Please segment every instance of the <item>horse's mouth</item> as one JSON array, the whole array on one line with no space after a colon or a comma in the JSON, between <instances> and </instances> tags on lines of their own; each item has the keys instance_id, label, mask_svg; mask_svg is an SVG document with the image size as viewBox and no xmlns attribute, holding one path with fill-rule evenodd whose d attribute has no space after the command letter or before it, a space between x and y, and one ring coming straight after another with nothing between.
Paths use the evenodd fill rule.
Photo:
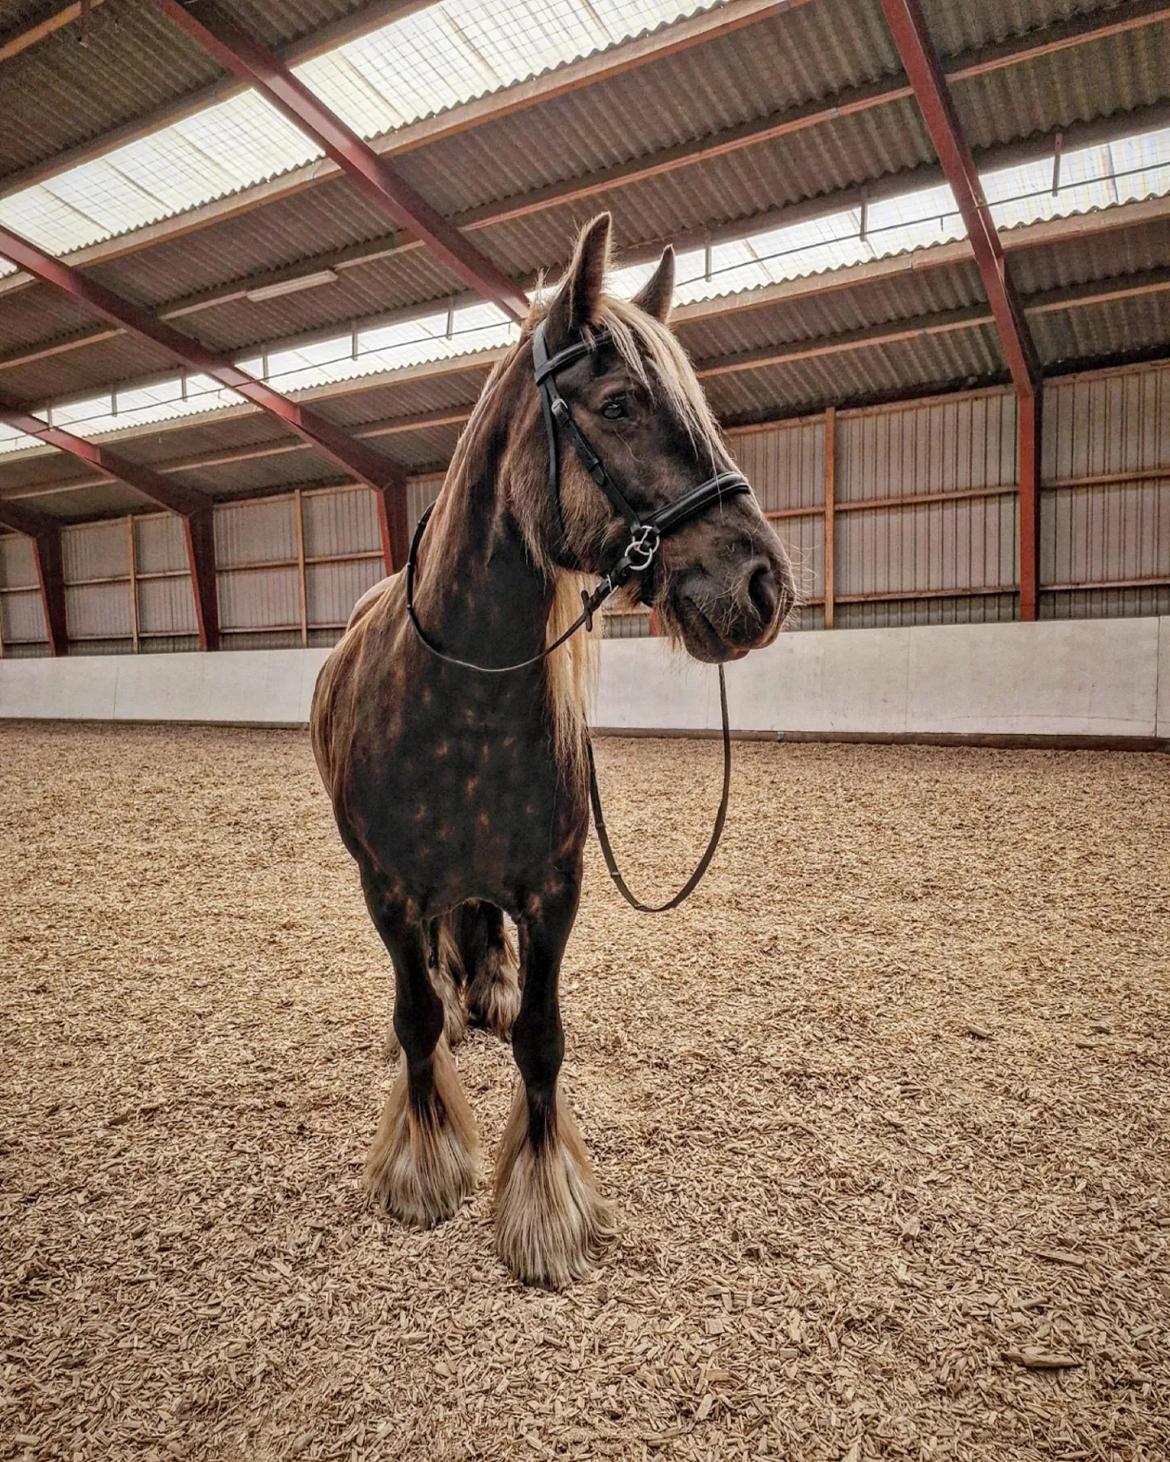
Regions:
<instances>
[{"instance_id":1,"label":"horse's mouth","mask_svg":"<svg viewBox=\"0 0 1170 1462\"><path fill-rule=\"evenodd\" d=\"M747 655L749 649L735 646L720 633L705 612L693 599L685 598L674 606L687 651L694 658L705 663L718 664L740 660Z\"/></svg>"}]
</instances>

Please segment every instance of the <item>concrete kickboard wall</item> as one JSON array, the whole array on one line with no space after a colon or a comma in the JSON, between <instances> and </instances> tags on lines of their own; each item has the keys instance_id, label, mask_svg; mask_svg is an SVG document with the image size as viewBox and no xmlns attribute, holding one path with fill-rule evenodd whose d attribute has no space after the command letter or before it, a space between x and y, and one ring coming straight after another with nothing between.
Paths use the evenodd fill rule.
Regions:
<instances>
[{"instance_id":1,"label":"concrete kickboard wall","mask_svg":"<svg viewBox=\"0 0 1170 1462\"><path fill-rule=\"evenodd\" d=\"M727 670L729 706L736 731L770 733L1170 737L1170 620L1149 618L810 632L787 635ZM296 724L305 722L324 649L0 660L0 717ZM615 730L715 730L719 724L717 677L714 668L696 664L661 640L610 640L603 645L601 684L592 722L599 728Z\"/></svg>"}]
</instances>

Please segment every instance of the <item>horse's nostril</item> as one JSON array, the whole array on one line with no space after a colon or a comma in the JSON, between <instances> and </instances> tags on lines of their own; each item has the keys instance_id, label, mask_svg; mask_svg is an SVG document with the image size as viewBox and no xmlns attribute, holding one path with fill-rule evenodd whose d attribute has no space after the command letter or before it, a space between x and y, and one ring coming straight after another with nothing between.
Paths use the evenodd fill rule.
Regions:
<instances>
[{"instance_id":1,"label":"horse's nostril","mask_svg":"<svg viewBox=\"0 0 1170 1462\"><path fill-rule=\"evenodd\" d=\"M752 575L749 582L748 591L751 603L762 625L769 625L775 616L779 605L780 591L776 576L768 564L761 564Z\"/></svg>"}]
</instances>

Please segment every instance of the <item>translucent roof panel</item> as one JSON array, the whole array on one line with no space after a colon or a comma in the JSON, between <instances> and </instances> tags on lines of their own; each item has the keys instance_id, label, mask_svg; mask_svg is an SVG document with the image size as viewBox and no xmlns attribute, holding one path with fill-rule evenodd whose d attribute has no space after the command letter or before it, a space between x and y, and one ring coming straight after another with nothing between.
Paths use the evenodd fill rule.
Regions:
<instances>
[{"instance_id":1,"label":"translucent roof panel","mask_svg":"<svg viewBox=\"0 0 1170 1462\"><path fill-rule=\"evenodd\" d=\"M367 138L382 135L422 117L507 86L679 18L711 7L713 0L596 0L589 4L569 0L444 0L345 44L296 68L299 76L350 125Z\"/></svg>"},{"instance_id":2,"label":"translucent roof panel","mask_svg":"<svg viewBox=\"0 0 1170 1462\"><path fill-rule=\"evenodd\" d=\"M366 137L389 133L405 124L720 3L712 0L442 0L293 68L296 74L353 128ZM254 91L249 91L0 199L0 222L54 255L64 255L232 194L323 156L319 148ZM0 259L0 276L13 272L13 265Z\"/></svg>"},{"instance_id":3,"label":"translucent roof panel","mask_svg":"<svg viewBox=\"0 0 1170 1462\"><path fill-rule=\"evenodd\" d=\"M949 187L942 185L919 189L867 205L834 212L681 252L677 265L678 302L697 302L964 238L966 233ZM313 343L278 344L239 363L287 392L365 377L441 359L455 359L512 342L517 328L495 305L482 302L426 312L413 318L363 324ZM1170 132L1168 128L1064 154L1053 194L1053 159L982 174L982 180L997 223L1004 227L1170 193ZM206 377L174 377L118 391L116 402L106 395L53 406L53 421L88 437L128 426L159 422L239 404L240 397ZM609 282L617 293L632 294L648 276L652 262L617 270ZM0 428L0 454L28 449L33 440Z\"/></svg>"}]
</instances>

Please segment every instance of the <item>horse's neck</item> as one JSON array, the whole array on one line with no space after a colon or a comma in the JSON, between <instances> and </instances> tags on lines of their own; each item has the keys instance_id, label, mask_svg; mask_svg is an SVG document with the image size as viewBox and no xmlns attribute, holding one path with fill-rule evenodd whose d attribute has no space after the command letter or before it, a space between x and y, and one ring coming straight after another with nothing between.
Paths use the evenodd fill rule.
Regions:
<instances>
[{"instance_id":1,"label":"horse's neck","mask_svg":"<svg viewBox=\"0 0 1170 1462\"><path fill-rule=\"evenodd\" d=\"M535 654L543 645L552 589L546 576L533 564L520 528L507 508L503 482L493 464L472 480L465 476L447 480L425 537L416 602L424 623L445 650L462 658L489 664L509 663Z\"/></svg>"}]
</instances>

